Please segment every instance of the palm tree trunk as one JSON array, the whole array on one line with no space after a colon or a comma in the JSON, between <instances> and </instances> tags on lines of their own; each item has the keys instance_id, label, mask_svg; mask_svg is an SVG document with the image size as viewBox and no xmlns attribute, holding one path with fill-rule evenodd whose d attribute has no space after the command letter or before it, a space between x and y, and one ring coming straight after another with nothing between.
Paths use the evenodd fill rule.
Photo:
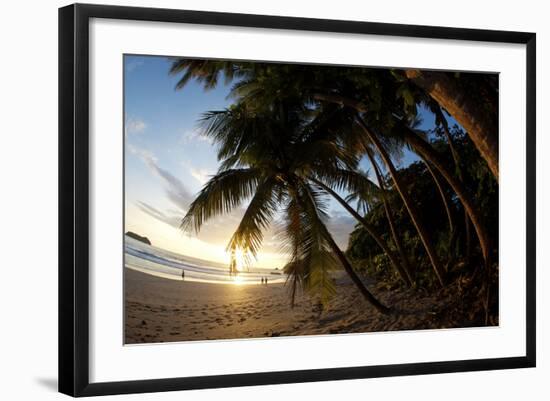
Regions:
<instances>
[{"instance_id":1,"label":"palm tree trunk","mask_svg":"<svg viewBox=\"0 0 550 401\"><path fill-rule=\"evenodd\" d=\"M485 264L489 266L490 252L490 241L481 223L481 219L477 209L469 197L462 183L456 179L444 165L433 148L408 127L404 125L405 138L418 154L421 154L435 166L458 196L466 211L474 227L480 243ZM335 94L328 94L314 93L313 96L316 100L329 102L342 105L363 113L368 111L366 105L356 100ZM469 134L471 139L473 136Z\"/></svg>"},{"instance_id":2,"label":"palm tree trunk","mask_svg":"<svg viewBox=\"0 0 550 401\"><path fill-rule=\"evenodd\" d=\"M489 263L490 255L490 240L482 224L481 218L476 206L470 198L464 186L449 170L439 156L430 145L411 129L402 123L403 132L406 140L413 148L416 152L431 163L442 175L454 191L461 202L469 217L473 225L479 240L482 252L486 265Z\"/></svg>"},{"instance_id":3,"label":"palm tree trunk","mask_svg":"<svg viewBox=\"0 0 550 401\"><path fill-rule=\"evenodd\" d=\"M459 182L463 183L463 179L459 156L454 146L454 143L449 129L447 120L440 106L435 107L435 113L437 117L440 121L443 128L443 131L448 142L452 157L455 165L455 169ZM466 210L464 210L464 214L465 232L464 231L466 263L468 265L471 255L471 223L470 218Z\"/></svg>"},{"instance_id":4,"label":"palm tree trunk","mask_svg":"<svg viewBox=\"0 0 550 401\"><path fill-rule=\"evenodd\" d=\"M358 288L365 299L374 306L377 310L383 314L388 314L391 309L384 305L376 298L372 294L366 287L351 265L346 257L327 230L325 230L325 238L327 242L331 249L337 257L344 268L354 283Z\"/></svg>"},{"instance_id":5,"label":"palm tree trunk","mask_svg":"<svg viewBox=\"0 0 550 401\"><path fill-rule=\"evenodd\" d=\"M435 110L436 117L438 118L442 125L444 134L448 142L451 153L455 166L456 173L458 177L461 182L463 180L462 173L460 165L460 159L458 153L455 148L453 139L449 129L447 120L440 106L438 105Z\"/></svg>"},{"instance_id":6,"label":"palm tree trunk","mask_svg":"<svg viewBox=\"0 0 550 401\"><path fill-rule=\"evenodd\" d=\"M464 235L465 241L465 260L466 264L469 264L471 257L472 250L471 243L472 242L471 237L471 223L470 219L466 213L465 218L465 231Z\"/></svg>"},{"instance_id":7,"label":"palm tree trunk","mask_svg":"<svg viewBox=\"0 0 550 401\"><path fill-rule=\"evenodd\" d=\"M365 218L360 215L342 198L332 189L319 180L313 177L309 177L310 180L322 188L332 196L336 200L359 222L360 222L367 231L373 238L389 258L392 264L407 285L411 285L412 284L407 274L397 259L395 255L376 231L376 230Z\"/></svg>"},{"instance_id":8,"label":"palm tree trunk","mask_svg":"<svg viewBox=\"0 0 550 401\"><path fill-rule=\"evenodd\" d=\"M408 256L401 241L400 237L395 226L394 218L388 200L387 200L385 184L378 166L369 148L366 148L366 152L375 172L381 191L383 204L390 229L397 249L402 261L404 270L405 270L407 277L411 284L414 282L412 271Z\"/></svg>"},{"instance_id":9,"label":"palm tree trunk","mask_svg":"<svg viewBox=\"0 0 550 401\"><path fill-rule=\"evenodd\" d=\"M487 163L498 183L499 177L498 154L498 124L494 118L482 108L478 104L473 97L468 94L452 79L447 74L434 71L407 70L406 74L409 79L429 94L432 98L449 112L465 129L472 141Z\"/></svg>"},{"instance_id":10,"label":"palm tree trunk","mask_svg":"<svg viewBox=\"0 0 550 401\"><path fill-rule=\"evenodd\" d=\"M423 158L421 158L431 176L432 176L441 198L446 212L449 224L449 232L451 238L454 231L454 224L451 209L444 191L440 181L436 174L433 170L428 161Z\"/></svg>"},{"instance_id":11,"label":"palm tree trunk","mask_svg":"<svg viewBox=\"0 0 550 401\"><path fill-rule=\"evenodd\" d=\"M382 304L368 289L357 274L345 255L336 243L324 223L317 217L320 229L323 237L344 268L344 269L350 277L365 299L377 309L380 313L385 314L390 313L390 308ZM310 200L311 204L314 205L314 201Z\"/></svg>"},{"instance_id":12,"label":"palm tree trunk","mask_svg":"<svg viewBox=\"0 0 550 401\"><path fill-rule=\"evenodd\" d=\"M445 285L445 272L441 264L430 237L429 233L426 229L415 206L411 200L399 177L391 159L386 151L374 133L370 131L362 119L358 117L359 124L367 136L377 149L385 163L399 193L407 209L427 253L435 273L442 287Z\"/></svg>"}]
</instances>

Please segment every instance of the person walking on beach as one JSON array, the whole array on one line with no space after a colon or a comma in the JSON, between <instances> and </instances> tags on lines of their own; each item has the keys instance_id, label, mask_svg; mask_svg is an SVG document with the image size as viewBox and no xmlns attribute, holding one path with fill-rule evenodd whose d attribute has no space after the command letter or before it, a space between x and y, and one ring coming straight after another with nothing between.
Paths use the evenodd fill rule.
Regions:
<instances>
[{"instance_id":1,"label":"person walking on beach","mask_svg":"<svg viewBox=\"0 0 550 401\"><path fill-rule=\"evenodd\" d=\"M185 280L185 272L183 269L182 272L181 276L183 281Z\"/></svg>"},{"instance_id":2,"label":"person walking on beach","mask_svg":"<svg viewBox=\"0 0 550 401\"><path fill-rule=\"evenodd\" d=\"M261 277L261 282L262 286L264 282L264 278L262 277Z\"/></svg>"}]
</instances>

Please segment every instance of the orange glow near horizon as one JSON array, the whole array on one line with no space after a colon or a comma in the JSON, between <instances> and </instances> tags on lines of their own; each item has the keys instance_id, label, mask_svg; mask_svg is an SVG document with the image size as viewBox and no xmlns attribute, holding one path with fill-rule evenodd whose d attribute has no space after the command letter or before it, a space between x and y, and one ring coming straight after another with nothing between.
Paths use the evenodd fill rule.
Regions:
<instances>
[{"instance_id":1,"label":"orange glow near horizon","mask_svg":"<svg viewBox=\"0 0 550 401\"><path fill-rule=\"evenodd\" d=\"M169 225L159 221L144 213L131 204L126 204L126 218L125 231L132 231L145 236L151 240L153 246L183 255L229 265L230 257L230 253L226 251L226 244L220 244L207 242L193 236L189 236ZM277 268L281 269L286 264L287 258L285 255L280 253L260 251L256 259L252 257L251 260L253 268L273 269ZM237 265L237 269L240 271L246 270L246 262L245 254L241 251L236 251Z\"/></svg>"},{"instance_id":2,"label":"orange glow near horizon","mask_svg":"<svg viewBox=\"0 0 550 401\"><path fill-rule=\"evenodd\" d=\"M235 265L237 271L240 272L244 270L245 268L245 260L244 253L242 250L238 249L239 250L236 250L234 255L236 264Z\"/></svg>"}]
</instances>

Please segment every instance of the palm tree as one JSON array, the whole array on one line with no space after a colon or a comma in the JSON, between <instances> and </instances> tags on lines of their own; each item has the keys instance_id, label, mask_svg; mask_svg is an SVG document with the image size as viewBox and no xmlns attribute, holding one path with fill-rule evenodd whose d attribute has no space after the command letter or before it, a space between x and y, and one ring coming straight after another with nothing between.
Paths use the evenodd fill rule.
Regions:
<instances>
[{"instance_id":1,"label":"palm tree","mask_svg":"<svg viewBox=\"0 0 550 401\"><path fill-rule=\"evenodd\" d=\"M498 90L491 82L478 82L474 91L470 91L461 84L460 78L452 78L449 74L435 71L421 71L412 69L404 71L407 77L430 96L450 113L465 129L474 144L484 158L497 181L499 177L498 156L498 126L497 122ZM477 99L482 96L484 101L482 105Z\"/></svg>"},{"instance_id":2,"label":"palm tree","mask_svg":"<svg viewBox=\"0 0 550 401\"><path fill-rule=\"evenodd\" d=\"M400 195L423 244L435 273L441 286L445 286L445 272L442 266L434 246L429 232L422 221L419 213L416 207L397 172L389 154L375 133L370 129L362 118L359 115L357 121L367 138L372 142L381 158L384 162L393 181L396 189Z\"/></svg>"},{"instance_id":3,"label":"palm tree","mask_svg":"<svg viewBox=\"0 0 550 401\"><path fill-rule=\"evenodd\" d=\"M420 156L432 164L441 174L456 194L458 198L461 202L471 221L478 237L481 248L483 258L486 265L490 265L491 253L491 247L489 237L482 223L481 215L477 207L462 182L454 175L438 153L434 149L431 145L405 124L399 125L405 139Z\"/></svg>"},{"instance_id":4,"label":"palm tree","mask_svg":"<svg viewBox=\"0 0 550 401\"><path fill-rule=\"evenodd\" d=\"M335 290L329 273L339 262L365 299L383 314L390 310L377 300L366 287L334 240L326 226L327 214L326 195L309 182L308 175L313 174L317 166L324 165L324 171L336 170L353 162L352 158L332 143L312 138L310 128L319 122L315 119L303 123L309 111L300 105L278 103L266 110L253 109L241 103L223 111L206 113L203 120L206 135L212 138L218 145L218 159L222 162L218 173L207 182L191 205L181 224L182 229L199 231L205 221L215 216L229 212L250 199L241 221L228 244L228 251L232 254L237 250L242 250L245 255L256 256L263 240L263 232L279 213L283 213L285 224L281 233L290 261L285 268L292 284L292 300L299 285L306 290L319 292L325 302ZM233 260L230 264L230 271L236 268Z\"/></svg>"},{"instance_id":5,"label":"palm tree","mask_svg":"<svg viewBox=\"0 0 550 401\"><path fill-rule=\"evenodd\" d=\"M382 176L380 169L372 151L369 147L364 147L369 160L375 172L376 177L380 187L381 197L388 223L389 224L393 239L404 266L405 273L410 284L412 284L414 280L412 275L412 271L408 256L395 225L393 213L387 198L384 178Z\"/></svg>"},{"instance_id":6,"label":"palm tree","mask_svg":"<svg viewBox=\"0 0 550 401\"><path fill-rule=\"evenodd\" d=\"M380 70L356 68L317 66L313 69L307 66L291 65L280 65L275 68L272 64L233 62L231 73L225 77L240 77L233 87L231 93L242 103L254 104L271 102L276 99L296 98L309 105L314 103L322 107L329 104L341 106L342 110L354 110L358 115L366 117L369 112L379 122L378 133L387 136L394 126L404 125L397 115L402 112L396 104L395 98L399 88L391 74ZM428 160L441 174L457 194L471 220L479 239L485 261L487 262L489 253L489 242L477 210L463 184L455 179L435 151L419 145L415 137L410 135L412 131L405 124L405 129L399 134L420 156ZM429 238L429 234L423 225L415 208L410 199L403 199L425 247L437 277L443 282L443 271L437 255ZM181 60L182 65L190 67L181 69L206 85L208 81L203 78L205 66L192 66L191 61ZM215 61L203 61L211 64L211 75L217 77L227 67ZM393 179L395 169L390 157L385 157L383 162L391 164L393 168L387 166ZM399 195L407 197L406 191L401 190ZM368 127L367 131L373 131L372 127Z\"/></svg>"},{"instance_id":7,"label":"palm tree","mask_svg":"<svg viewBox=\"0 0 550 401\"><path fill-rule=\"evenodd\" d=\"M241 62L238 65L231 61L215 60L191 59L187 58L185 59L175 58L170 69L170 74L174 75L181 74L181 77L176 85L176 89L182 89L191 80L195 80L202 85L207 90L215 88L218 84L221 75L227 83L243 74L240 72L247 68L251 68L254 64Z\"/></svg>"},{"instance_id":8,"label":"palm tree","mask_svg":"<svg viewBox=\"0 0 550 401\"><path fill-rule=\"evenodd\" d=\"M472 223L476 232L482 252L483 257L486 265L490 264L490 240L482 221L481 215L464 184L460 181L442 159L440 155L434 150L432 146L423 139L402 120L392 114L393 131L399 131L394 135L401 135L402 137L420 157L430 162L439 172L448 183L455 193L462 204ZM325 94L319 93L313 96L316 99L344 106L363 114L368 113L369 109L365 103L352 98L335 93ZM377 138L372 135L368 135L369 128L365 123L364 128L367 136ZM392 161L388 156L385 160ZM433 269L438 270L432 263Z\"/></svg>"},{"instance_id":9,"label":"palm tree","mask_svg":"<svg viewBox=\"0 0 550 401\"><path fill-rule=\"evenodd\" d=\"M439 178L434 170L431 166L430 163L423 158L420 158L426 167L432 178L442 200L447 217L449 225L449 233L450 239L453 235L454 231L454 221L452 212L444 190Z\"/></svg>"},{"instance_id":10,"label":"palm tree","mask_svg":"<svg viewBox=\"0 0 550 401\"><path fill-rule=\"evenodd\" d=\"M404 269L394 253L388 246L382 237L377 232L375 227L369 223L367 219L359 214L349 205L347 201L328 185L324 183L320 180L310 175L308 178L329 194L349 213L361 224L372 237L388 257L401 278L409 287L412 283L412 280L406 270ZM357 190L358 186L354 185L348 185L347 188L352 188ZM355 174L352 172L346 171L345 174Z\"/></svg>"},{"instance_id":11,"label":"palm tree","mask_svg":"<svg viewBox=\"0 0 550 401\"><path fill-rule=\"evenodd\" d=\"M458 178L459 182L463 183L464 181L460 159L460 157L455 147L453 137L450 131L447 119L441 106L436 102L432 99L427 101L426 104L434 114L436 118L435 121L436 125L441 127L448 144L455 168L455 173ZM465 232L464 232L466 248L466 261L469 260L471 253L471 221L469 216L465 209L464 214L464 218Z\"/></svg>"}]
</instances>

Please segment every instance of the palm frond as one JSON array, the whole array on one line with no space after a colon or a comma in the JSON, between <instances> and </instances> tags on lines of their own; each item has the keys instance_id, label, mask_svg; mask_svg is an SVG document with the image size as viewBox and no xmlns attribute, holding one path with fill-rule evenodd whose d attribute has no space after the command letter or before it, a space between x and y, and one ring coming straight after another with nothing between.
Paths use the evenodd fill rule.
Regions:
<instances>
[{"instance_id":1,"label":"palm frond","mask_svg":"<svg viewBox=\"0 0 550 401\"><path fill-rule=\"evenodd\" d=\"M320 169L316 171L316 178L335 191L343 192L347 192L351 194L357 194L361 197L372 200L378 198L380 195L380 189L368 176L368 172L359 170L337 169L330 169L320 170Z\"/></svg>"},{"instance_id":2,"label":"palm frond","mask_svg":"<svg viewBox=\"0 0 550 401\"><path fill-rule=\"evenodd\" d=\"M203 86L204 90L209 90L215 88L218 84L220 76L224 76L226 84L239 75L239 70L245 66L240 63L236 63L231 61L191 59L178 58L173 61L169 73L172 75L183 74L176 85L176 89L182 89L193 79Z\"/></svg>"},{"instance_id":3,"label":"palm frond","mask_svg":"<svg viewBox=\"0 0 550 401\"><path fill-rule=\"evenodd\" d=\"M242 218L236 230L232 236L227 247L229 251L241 250L244 255L248 266L251 263L249 255L256 257L262 243L263 237L263 231L268 228L278 205L277 201L278 193L276 189L279 184L275 177L268 177L257 186L255 193Z\"/></svg>"},{"instance_id":4,"label":"palm frond","mask_svg":"<svg viewBox=\"0 0 550 401\"><path fill-rule=\"evenodd\" d=\"M325 305L335 293L335 287L333 278L330 272L336 268L336 262L327 245L325 236L326 230L323 220L327 218L326 205L322 193L303 182L298 182L295 186L290 197L285 210L285 218L286 222L283 233L284 237L282 243L283 249L290 254L290 262L284 267L287 275L287 281L290 285L291 300L293 306L296 293L300 289L318 297Z\"/></svg>"},{"instance_id":5,"label":"palm frond","mask_svg":"<svg viewBox=\"0 0 550 401\"><path fill-rule=\"evenodd\" d=\"M307 288L310 293L317 294L322 304L325 305L336 295L336 288L334 279L330 272L336 270L338 264L332 252L323 249L313 253L310 262L312 267L307 278Z\"/></svg>"},{"instance_id":6,"label":"palm frond","mask_svg":"<svg viewBox=\"0 0 550 401\"><path fill-rule=\"evenodd\" d=\"M183 231L192 231L199 232L204 222L218 215L231 212L233 209L252 196L262 176L260 170L252 168L245 168L241 169L233 169L222 172L213 177L206 183L190 206L185 216L182 220L180 227Z\"/></svg>"}]
</instances>

